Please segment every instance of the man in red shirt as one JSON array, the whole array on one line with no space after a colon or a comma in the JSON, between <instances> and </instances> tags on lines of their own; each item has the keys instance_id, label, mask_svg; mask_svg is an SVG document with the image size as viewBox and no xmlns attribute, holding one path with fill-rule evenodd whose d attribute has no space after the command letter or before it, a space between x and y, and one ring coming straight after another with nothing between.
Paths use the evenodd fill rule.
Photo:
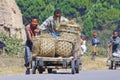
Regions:
<instances>
[{"instance_id":1,"label":"man in red shirt","mask_svg":"<svg viewBox=\"0 0 120 80\"><path fill-rule=\"evenodd\" d=\"M32 17L31 23L27 25L25 29L26 29L27 38L25 50L25 67L27 68L26 73L26 74L30 74L30 68L29 68L31 60L31 56L32 52L31 53L33 44L32 41L32 40L36 35L37 37L37 33L38 35L40 28L39 30L40 27L38 21L38 20L35 16L33 19Z\"/></svg>"}]
</instances>

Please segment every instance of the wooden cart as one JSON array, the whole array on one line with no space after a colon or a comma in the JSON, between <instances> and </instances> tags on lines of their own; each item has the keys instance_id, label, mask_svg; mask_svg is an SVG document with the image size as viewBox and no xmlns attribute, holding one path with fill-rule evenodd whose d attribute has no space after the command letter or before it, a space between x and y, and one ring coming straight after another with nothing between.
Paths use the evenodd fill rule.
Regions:
<instances>
[{"instance_id":1,"label":"wooden cart","mask_svg":"<svg viewBox=\"0 0 120 80\"><path fill-rule=\"evenodd\" d=\"M120 66L120 57L113 56L112 53L113 55L112 50L112 44L108 44L107 53L107 65L109 68L110 69L115 69Z\"/></svg>"},{"instance_id":2,"label":"wooden cart","mask_svg":"<svg viewBox=\"0 0 120 80\"><path fill-rule=\"evenodd\" d=\"M79 73L79 70L81 70L82 66L81 58L80 55L77 54L75 50L75 44L77 43L73 43L72 42L73 46L72 56L66 58L60 57L39 57L41 56L32 57L32 67L31 65L32 69L32 73L35 74L37 69L39 73L43 73L45 70L46 68L48 71L48 73L52 73L52 69L67 69L71 68L71 72L72 74Z\"/></svg>"},{"instance_id":3,"label":"wooden cart","mask_svg":"<svg viewBox=\"0 0 120 80\"><path fill-rule=\"evenodd\" d=\"M80 48L79 48L81 43L80 42L80 33L81 29L80 25L77 24L72 21L73 22L69 21L71 22L64 22L57 26L56 29L59 33L63 32L76 34L78 37L76 38L78 39L72 42L68 40L62 40L65 41L72 44L73 47L71 55L72 53L72 56L68 57L39 57L41 56L32 57L32 73L34 74L36 73L36 69L38 69L39 73L43 73L43 72L46 68L48 71L48 73L52 73L52 69L66 69L70 68L71 70L71 72L72 74L79 73L79 70L81 70L81 66L82 64L81 59L81 55L80 55L81 53ZM58 42L61 41L61 40L58 40Z\"/></svg>"}]
</instances>

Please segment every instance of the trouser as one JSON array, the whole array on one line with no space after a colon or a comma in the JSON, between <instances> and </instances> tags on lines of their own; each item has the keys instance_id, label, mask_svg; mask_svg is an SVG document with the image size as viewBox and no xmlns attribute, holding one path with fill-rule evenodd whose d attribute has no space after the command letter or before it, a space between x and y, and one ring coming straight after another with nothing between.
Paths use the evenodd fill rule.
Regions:
<instances>
[{"instance_id":1,"label":"trouser","mask_svg":"<svg viewBox=\"0 0 120 80\"><path fill-rule=\"evenodd\" d=\"M97 54L97 49L98 51L97 46L93 46L92 49L92 60L95 60L95 58Z\"/></svg>"},{"instance_id":2,"label":"trouser","mask_svg":"<svg viewBox=\"0 0 120 80\"><path fill-rule=\"evenodd\" d=\"M112 53L116 52L118 47L118 44L114 44L112 47Z\"/></svg>"},{"instance_id":3,"label":"trouser","mask_svg":"<svg viewBox=\"0 0 120 80\"><path fill-rule=\"evenodd\" d=\"M93 46L92 48L93 50L92 51L93 53L97 53L97 49L98 51L97 46Z\"/></svg>"},{"instance_id":4,"label":"trouser","mask_svg":"<svg viewBox=\"0 0 120 80\"><path fill-rule=\"evenodd\" d=\"M48 33L51 35L55 38L59 37L59 35L60 34L56 33L50 32L52 33Z\"/></svg>"},{"instance_id":5,"label":"trouser","mask_svg":"<svg viewBox=\"0 0 120 80\"><path fill-rule=\"evenodd\" d=\"M33 45L31 41L26 41L25 52L24 61L25 59L25 67L29 67L31 62L32 51L32 47Z\"/></svg>"}]
</instances>

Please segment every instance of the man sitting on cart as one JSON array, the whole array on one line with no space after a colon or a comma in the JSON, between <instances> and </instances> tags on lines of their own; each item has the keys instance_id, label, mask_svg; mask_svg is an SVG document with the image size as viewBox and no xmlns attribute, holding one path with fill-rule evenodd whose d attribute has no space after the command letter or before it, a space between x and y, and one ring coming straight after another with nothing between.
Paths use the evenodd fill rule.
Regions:
<instances>
[{"instance_id":1,"label":"man sitting on cart","mask_svg":"<svg viewBox=\"0 0 120 80\"><path fill-rule=\"evenodd\" d=\"M118 35L118 31L114 31L113 34L113 35L110 39L109 44L113 45L112 46L112 53L113 53L117 52L118 49L120 45L119 46L120 41L120 37Z\"/></svg>"}]
</instances>

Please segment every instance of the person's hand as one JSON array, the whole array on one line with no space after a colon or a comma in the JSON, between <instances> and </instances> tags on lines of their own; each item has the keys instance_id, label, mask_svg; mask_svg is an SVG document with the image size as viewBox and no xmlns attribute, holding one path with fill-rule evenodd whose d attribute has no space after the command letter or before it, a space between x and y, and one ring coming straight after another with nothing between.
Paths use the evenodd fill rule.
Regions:
<instances>
[{"instance_id":1,"label":"person's hand","mask_svg":"<svg viewBox=\"0 0 120 80\"><path fill-rule=\"evenodd\" d=\"M34 32L37 33L39 32L39 29L35 29Z\"/></svg>"},{"instance_id":2,"label":"person's hand","mask_svg":"<svg viewBox=\"0 0 120 80\"><path fill-rule=\"evenodd\" d=\"M113 39L111 43L113 44L115 41Z\"/></svg>"},{"instance_id":3,"label":"person's hand","mask_svg":"<svg viewBox=\"0 0 120 80\"><path fill-rule=\"evenodd\" d=\"M114 42L114 40L111 40L110 43L113 44Z\"/></svg>"},{"instance_id":4,"label":"person's hand","mask_svg":"<svg viewBox=\"0 0 120 80\"><path fill-rule=\"evenodd\" d=\"M101 43L99 42L96 44L99 45Z\"/></svg>"}]
</instances>

